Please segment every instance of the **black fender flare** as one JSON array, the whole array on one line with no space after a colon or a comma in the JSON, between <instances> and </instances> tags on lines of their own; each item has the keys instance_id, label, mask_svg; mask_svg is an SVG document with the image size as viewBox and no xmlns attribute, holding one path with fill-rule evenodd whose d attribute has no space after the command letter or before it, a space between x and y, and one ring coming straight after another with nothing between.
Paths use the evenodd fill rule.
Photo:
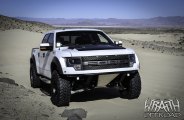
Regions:
<instances>
[{"instance_id":1,"label":"black fender flare","mask_svg":"<svg viewBox=\"0 0 184 120\"><path fill-rule=\"evenodd\" d=\"M30 64L32 64L32 63L36 65L36 63L34 55L32 55L30 59Z\"/></svg>"},{"instance_id":2,"label":"black fender flare","mask_svg":"<svg viewBox=\"0 0 184 120\"><path fill-rule=\"evenodd\" d=\"M36 68L36 61L36 60L34 55L32 55L30 59L30 67L31 69L31 64L34 64ZM36 70L37 75L38 74L37 69Z\"/></svg>"},{"instance_id":3,"label":"black fender flare","mask_svg":"<svg viewBox=\"0 0 184 120\"><path fill-rule=\"evenodd\" d=\"M62 70L60 62L58 58L56 57L54 57L51 63L50 69L52 74L53 70L57 70L60 75L64 74L63 73L63 70Z\"/></svg>"}]
</instances>

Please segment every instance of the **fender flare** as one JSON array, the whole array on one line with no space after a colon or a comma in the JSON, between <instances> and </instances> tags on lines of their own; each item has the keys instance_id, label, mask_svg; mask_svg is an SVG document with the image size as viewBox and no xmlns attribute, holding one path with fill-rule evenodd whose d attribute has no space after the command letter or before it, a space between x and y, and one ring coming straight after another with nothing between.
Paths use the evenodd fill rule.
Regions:
<instances>
[{"instance_id":1,"label":"fender flare","mask_svg":"<svg viewBox=\"0 0 184 120\"><path fill-rule=\"evenodd\" d=\"M52 74L53 70L57 70L61 76L63 74L63 70L62 70L60 62L58 58L56 57L54 57L51 63L51 67L50 65L51 68L50 69Z\"/></svg>"},{"instance_id":2,"label":"fender flare","mask_svg":"<svg viewBox=\"0 0 184 120\"><path fill-rule=\"evenodd\" d=\"M36 60L34 55L32 55L30 59L30 69L31 67L32 62L36 67ZM37 75L38 73L37 68L36 70Z\"/></svg>"},{"instance_id":3,"label":"fender flare","mask_svg":"<svg viewBox=\"0 0 184 120\"><path fill-rule=\"evenodd\" d=\"M30 59L30 65L32 63L36 65L36 63L34 55L32 55Z\"/></svg>"}]
</instances>

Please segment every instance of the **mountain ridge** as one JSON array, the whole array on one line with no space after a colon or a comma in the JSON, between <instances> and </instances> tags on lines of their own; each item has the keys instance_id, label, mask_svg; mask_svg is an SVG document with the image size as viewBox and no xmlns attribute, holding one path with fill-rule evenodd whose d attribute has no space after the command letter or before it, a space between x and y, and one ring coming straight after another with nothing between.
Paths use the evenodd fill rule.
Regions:
<instances>
[{"instance_id":1,"label":"mountain ridge","mask_svg":"<svg viewBox=\"0 0 184 120\"><path fill-rule=\"evenodd\" d=\"M17 18L5 16L4 15L0 15L0 30L1 30L5 31L3 30L19 29L30 31L42 33L49 30L56 28L51 25L48 25L48 24L37 21L30 21L22 20Z\"/></svg>"},{"instance_id":2,"label":"mountain ridge","mask_svg":"<svg viewBox=\"0 0 184 120\"><path fill-rule=\"evenodd\" d=\"M15 17L22 20L30 21L34 21L41 22L52 25L65 26L111 26L128 27L184 27L184 16L174 16L164 17L160 16L160 17L149 18L143 19L128 19L110 18L73 18L38 18L20 17Z\"/></svg>"}]
</instances>

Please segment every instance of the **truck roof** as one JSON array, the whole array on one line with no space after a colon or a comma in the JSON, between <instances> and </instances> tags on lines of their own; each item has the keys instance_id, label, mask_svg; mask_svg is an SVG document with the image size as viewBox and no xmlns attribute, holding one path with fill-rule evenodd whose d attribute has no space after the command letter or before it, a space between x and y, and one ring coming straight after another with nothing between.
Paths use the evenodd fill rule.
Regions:
<instances>
[{"instance_id":1,"label":"truck roof","mask_svg":"<svg viewBox=\"0 0 184 120\"><path fill-rule=\"evenodd\" d=\"M80 29L60 29L49 31L45 34L50 33L55 33L60 32L73 31L100 31L102 30L94 29L88 29L80 28L82 29L78 28Z\"/></svg>"}]
</instances>

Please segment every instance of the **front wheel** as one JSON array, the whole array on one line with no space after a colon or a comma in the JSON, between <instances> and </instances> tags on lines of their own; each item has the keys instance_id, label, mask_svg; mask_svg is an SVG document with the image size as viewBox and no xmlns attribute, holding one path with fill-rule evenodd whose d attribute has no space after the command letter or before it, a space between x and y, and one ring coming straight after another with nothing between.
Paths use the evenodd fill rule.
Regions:
<instances>
[{"instance_id":1,"label":"front wheel","mask_svg":"<svg viewBox=\"0 0 184 120\"><path fill-rule=\"evenodd\" d=\"M62 106L69 106L70 99L71 93L71 87L70 82L66 80L61 78L61 77L55 69L52 73L52 79L51 84L52 88L51 93L51 100L53 104L59 107Z\"/></svg>"},{"instance_id":2,"label":"front wheel","mask_svg":"<svg viewBox=\"0 0 184 120\"><path fill-rule=\"evenodd\" d=\"M129 99L134 99L139 97L141 92L141 79L138 71L135 73L130 74L130 76L127 76L123 78L122 79L120 83L121 84L120 88L121 86L120 90L121 88L120 93L121 97Z\"/></svg>"}]
</instances>

